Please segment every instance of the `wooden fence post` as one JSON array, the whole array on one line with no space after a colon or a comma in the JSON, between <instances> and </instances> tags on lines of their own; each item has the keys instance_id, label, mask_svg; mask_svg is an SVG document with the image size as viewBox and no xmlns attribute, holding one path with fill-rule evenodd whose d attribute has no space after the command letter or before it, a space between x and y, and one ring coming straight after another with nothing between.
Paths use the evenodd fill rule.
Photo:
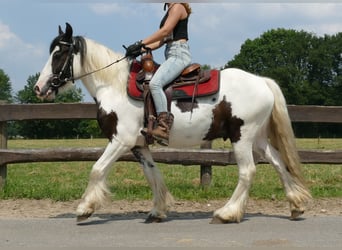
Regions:
<instances>
[{"instance_id":1,"label":"wooden fence post","mask_svg":"<svg viewBox=\"0 0 342 250\"><path fill-rule=\"evenodd\" d=\"M3 149L7 149L7 135L6 126L7 122L5 121L0 121L0 148ZM6 182L7 172L7 165L5 164L1 165L0 166L0 189L1 189L5 186ZM3 104L5 104L7 102L1 101L0 100L0 105Z\"/></svg>"},{"instance_id":2,"label":"wooden fence post","mask_svg":"<svg viewBox=\"0 0 342 250\"><path fill-rule=\"evenodd\" d=\"M212 166L208 164L201 164L200 167L200 178L201 186L204 187L209 187L211 183L212 175ZM201 145L201 149L211 149L212 147L212 141L207 141Z\"/></svg>"}]
</instances>

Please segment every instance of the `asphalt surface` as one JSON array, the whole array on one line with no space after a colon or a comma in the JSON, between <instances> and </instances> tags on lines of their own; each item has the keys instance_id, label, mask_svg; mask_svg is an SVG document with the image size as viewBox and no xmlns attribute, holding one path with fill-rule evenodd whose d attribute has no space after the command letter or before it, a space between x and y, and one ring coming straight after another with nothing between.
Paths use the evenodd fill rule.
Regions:
<instances>
[{"instance_id":1,"label":"asphalt surface","mask_svg":"<svg viewBox=\"0 0 342 250\"><path fill-rule=\"evenodd\" d=\"M56 218L28 219L0 219L0 248L7 247L108 247L239 247L313 247L318 248L327 247L342 248L342 216L322 216L304 217L296 222L284 217L255 214L247 214L244 220L238 224L213 225L209 223L211 219L207 214L194 216L190 214L181 214L176 217L172 217L162 223L144 224L145 214L135 216L96 215L83 224L76 224L76 220L73 215Z\"/></svg>"}]
</instances>

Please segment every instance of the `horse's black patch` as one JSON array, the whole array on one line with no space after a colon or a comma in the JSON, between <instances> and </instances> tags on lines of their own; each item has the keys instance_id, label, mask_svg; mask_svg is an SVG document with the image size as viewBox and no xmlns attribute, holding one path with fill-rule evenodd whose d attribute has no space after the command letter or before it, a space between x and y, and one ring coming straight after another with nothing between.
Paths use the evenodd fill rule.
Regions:
<instances>
[{"instance_id":1,"label":"horse's black patch","mask_svg":"<svg viewBox=\"0 0 342 250\"><path fill-rule=\"evenodd\" d=\"M65 59L61 58L64 56L65 58L67 54L70 46L66 45L60 44L61 40L63 42L69 42L69 43L74 45L73 49L73 53L76 55L76 54L80 53L81 63L82 67L84 63L84 59L87 52L87 48L85 38L80 36L73 37L73 40L68 41L64 41L63 35L60 35L55 38L51 43L50 48L50 54L52 53L56 46L60 46L61 50L57 52L58 61L60 61L60 63L64 63Z\"/></svg>"},{"instance_id":2,"label":"horse's black patch","mask_svg":"<svg viewBox=\"0 0 342 250\"><path fill-rule=\"evenodd\" d=\"M286 164L285 168L288 173L291 173L291 170L290 169Z\"/></svg>"},{"instance_id":3,"label":"horse's black patch","mask_svg":"<svg viewBox=\"0 0 342 250\"><path fill-rule=\"evenodd\" d=\"M100 127L105 137L106 136L110 141L112 140L112 136L117 134L117 125L118 119L117 114L113 111L109 112L111 113L107 113L101 108L99 108L97 114L97 120Z\"/></svg>"},{"instance_id":4,"label":"horse's black patch","mask_svg":"<svg viewBox=\"0 0 342 250\"><path fill-rule=\"evenodd\" d=\"M232 112L231 103L227 102L225 97L213 110L213 117L211 125L208 132L202 140L212 140L218 138L223 138L225 141L228 137L232 143L240 140L241 134L241 127L244 123L244 121L236 116L232 116Z\"/></svg>"},{"instance_id":5,"label":"horse's black patch","mask_svg":"<svg viewBox=\"0 0 342 250\"><path fill-rule=\"evenodd\" d=\"M135 157L138 161L140 163L144 166L146 162L147 162L147 166L151 168L155 167L154 166L154 164L150 163L152 162L146 160L145 158L139 149L141 148L139 147L135 147L131 149L132 152Z\"/></svg>"}]
</instances>

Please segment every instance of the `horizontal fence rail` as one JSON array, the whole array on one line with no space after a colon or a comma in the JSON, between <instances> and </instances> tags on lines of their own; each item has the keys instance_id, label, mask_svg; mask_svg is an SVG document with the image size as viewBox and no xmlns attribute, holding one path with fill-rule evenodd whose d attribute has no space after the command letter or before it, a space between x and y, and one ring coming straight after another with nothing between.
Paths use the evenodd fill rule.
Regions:
<instances>
[{"instance_id":1,"label":"horizontal fence rail","mask_svg":"<svg viewBox=\"0 0 342 250\"><path fill-rule=\"evenodd\" d=\"M24 149L20 150L12 149L0 150L0 165L14 163L43 162L57 162L80 161L96 161L101 156L104 151L104 148L50 148L46 149ZM171 164L192 165L198 165L203 164L221 166L232 165L236 164L233 151L229 150L205 149L181 149L183 150L168 148L163 149L155 149L151 151L154 161L161 163ZM318 164L320 163L337 164L342 161L342 150L299 150L299 154L302 163ZM127 153L120 157L118 161L126 161L137 162L132 153ZM254 157L258 163L267 163L266 159Z\"/></svg>"},{"instance_id":2,"label":"horizontal fence rail","mask_svg":"<svg viewBox=\"0 0 342 250\"><path fill-rule=\"evenodd\" d=\"M53 119L96 119L97 106L93 103L61 103L57 104L53 103L51 104L0 104L0 122L8 121L21 120ZM300 105L301 106L293 105L287 105L289 113L292 122L310 122L333 123L342 123L342 106L322 106Z\"/></svg>"},{"instance_id":3,"label":"horizontal fence rail","mask_svg":"<svg viewBox=\"0 0 342 250\"><path fill-rule=\"evenodd\" d=\"M6 125L8 121L37 120L60 119L96 119L97 106L93 103L27 104L6 104L0 103L0 188L5 184L7 173L7 164L31 162L48 162L81 161L96 161L103 152L104 148L58 148L36 149L7 149ZM152 150L152 154L156 162L171 164L192 165L201 165L201 180L206 180L201 184L209 184L211 177L211 165L223 166L236 164L232 151L226 150L218 150L208 149L211 145L206 145L198 149L185 149L180 150L168 148L156 149ZM288 105L289 114L292 122L342 123L342 106L304 106ZM302 163L317 163L338 164L342 163L342 150L300 150L299 153ZM118 160L123 161L136 161L131 153L127 153ZM265 159L258 159L258 163L264 163Z\"/></svg>"}]
</instances>

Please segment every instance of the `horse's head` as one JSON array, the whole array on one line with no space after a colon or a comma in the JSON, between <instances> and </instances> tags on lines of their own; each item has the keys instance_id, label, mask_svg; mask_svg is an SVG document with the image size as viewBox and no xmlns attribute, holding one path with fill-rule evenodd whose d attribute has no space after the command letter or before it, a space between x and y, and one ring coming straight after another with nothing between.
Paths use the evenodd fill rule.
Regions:
<instances>
[{"instance_id":1,"label":"horse's head","mask_svg":"<svg viewBox=\"0 0 342 250\"><path fill-rule=\"evenodd\" d=\"M59 34L52 42L50 46L50 56L45 66L41 72L38 80L34 87L34 91L39 98L44 99L53 100L58 92L64 89L73 82L73 65L74 57L79 51L76 45L75 39L73 36L73 32L72 28L70 24L66 23L66 28L64 33L59 25Z\"/></svg>"}]
</instances>

